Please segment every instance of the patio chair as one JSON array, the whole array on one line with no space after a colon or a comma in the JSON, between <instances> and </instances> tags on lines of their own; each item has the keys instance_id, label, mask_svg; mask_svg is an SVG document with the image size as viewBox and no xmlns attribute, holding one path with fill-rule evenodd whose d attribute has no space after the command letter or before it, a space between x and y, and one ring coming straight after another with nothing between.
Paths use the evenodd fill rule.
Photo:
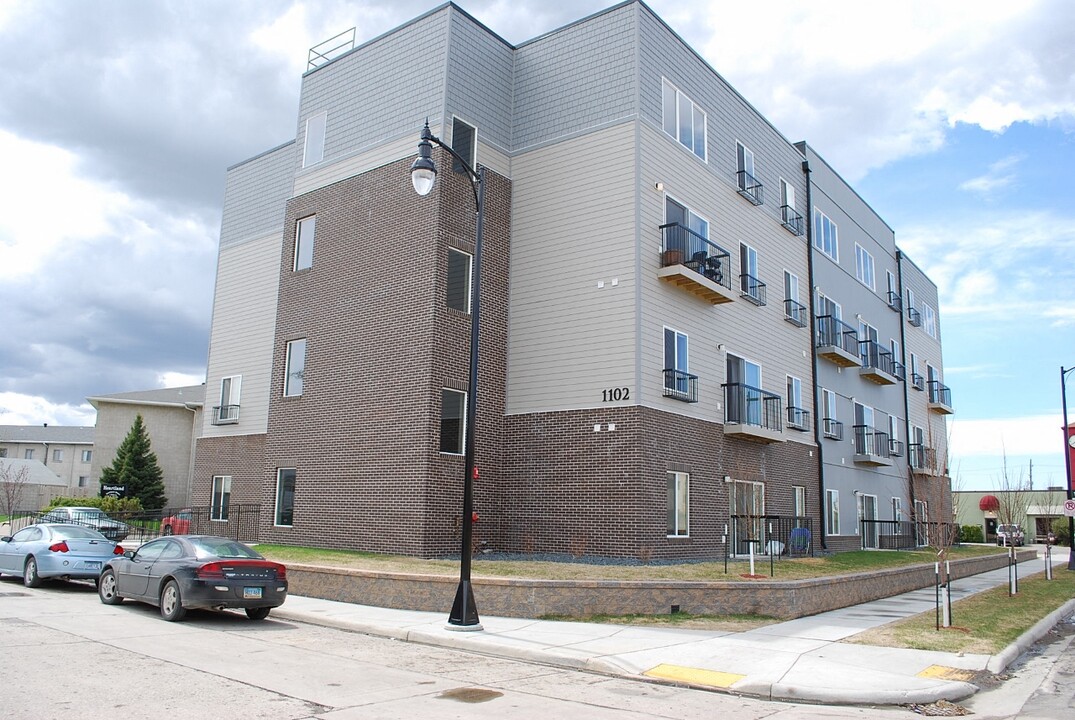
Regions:
<instances>
[{"instance_id":1,"label":"patio chair","mask_svg":"<svg viewBox=\"0 0 1075 720\"><path fill-rule=\"evenodd\" d=\"M793 528L790 533L787 548L789 557L798 555L803 556L807 555L810 549L811 541L811 532L808 528Z\"/></svg>"}]
</instances>

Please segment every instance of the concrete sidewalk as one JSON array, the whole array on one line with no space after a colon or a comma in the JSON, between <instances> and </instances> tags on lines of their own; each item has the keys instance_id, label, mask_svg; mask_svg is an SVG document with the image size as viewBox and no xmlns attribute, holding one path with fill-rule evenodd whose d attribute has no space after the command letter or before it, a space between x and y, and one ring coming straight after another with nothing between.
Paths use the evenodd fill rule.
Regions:
<instances>
[{"instance_id":1,"label":"concrete sidewalk","mask_svg":"<svg viewBox=\"0 0 1075 720\"><path fill-rule=\"evenodd\" d=\"M854 704L888 705L964 699L978 690L970 681L978 671L1000 672L1057 623L1075 612L1075 600L1070 601L997 656L969 655L847 644L838 642L857 633L904 617L935 610L935 590L931 587L897 596L743 632L720 632L482 616L482 631L469 632L446 628L447 613L434 613L365 606L297 596L289 597L285 605L273 611L273 617L311 623L402 640L625 677L694 686L769 699ZM1007 568L957 580L953 585L953 601L1009 582ZM1042 559L1021 564L1019 577L1045 569ZM1055 572L1065 572L1064 565L1054 559Z\"/></svg>"}]
</instances>

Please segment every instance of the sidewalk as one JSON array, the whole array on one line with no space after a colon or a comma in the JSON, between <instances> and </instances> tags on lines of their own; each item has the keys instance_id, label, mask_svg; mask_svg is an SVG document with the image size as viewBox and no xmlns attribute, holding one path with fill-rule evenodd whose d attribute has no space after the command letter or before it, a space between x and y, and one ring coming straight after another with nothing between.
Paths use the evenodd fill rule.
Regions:
<instances>
[{"instance_id":1,"label":"sidewalk","mask_svg":"<svg viewBox=\"0 0 1075 720\"><path fill-rule=\"evenodd\" d=\"M482 631L447 630L447 613L434 613L365 606L294 596L272 613L274 617L483 654L638 679L694 686L769 699L828 703L889 705L963 699L978 689L968 681L979 671L1000 672L1055 624L1075 611L1074 599L998 655L965 655L839 643L841 639L900 618L936 609L933 587L893 597L739 633L481 616ZM953 582L952 601L1008 583L1008 569L1000 569ZM1020 565L1020 576L1043 570L1041 558ZM1064 572L1063 563L1053 560L1057 572Z\"/></svg>"}]
</instances>

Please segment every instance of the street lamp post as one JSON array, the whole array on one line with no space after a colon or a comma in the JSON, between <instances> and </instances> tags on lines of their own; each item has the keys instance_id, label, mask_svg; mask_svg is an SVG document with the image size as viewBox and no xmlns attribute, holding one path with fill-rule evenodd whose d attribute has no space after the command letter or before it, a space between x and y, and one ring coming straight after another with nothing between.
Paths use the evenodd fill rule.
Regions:
<instances>
[{"instance_id":1,"label":"street lamp post","mask_svg":"<svg viewBox=\"0 0 1075 720\"><path fill-rule=\"evenodd\" d=\"M485 176L484 168L475 169L451 147L432 134L427 121L421 132L417 158L412 165L411 178L415 191L422 197L431 191L436 178L436 166L432 158L432 144L434 143L448 151L462 166L470 180L476 205L476 236L471 288L471 327L469 369L469 384L466 408L464 443L464 471L460 578L455 599L449 618L449 629L468 630L482 630L473 594L471 579L473 509L472 484L476 476L474 452L478 380L478 358L480 295Z\"/></svg>"},{"instance_id":2,"label":"street lamp post","mask_svg":"<svg viewBox=\"0 0 1075 720\"><path fill-rule=\"evenodd\" d=\"M1075 498L1075 489L1072 482L1071 451L1073 437L1069 431L1066 395L1066 375L1073 371L1075 367L1065 369L1062 365L1060 376L1061 381L1063 416L1063 426L1065 441L1064 454L1065 460L1067 487L1067 497L1069 501ZM1069 551L1068 570L1075 570L1075 517L1069 516L1068 523Z\"/></svg>"}]
</instances>

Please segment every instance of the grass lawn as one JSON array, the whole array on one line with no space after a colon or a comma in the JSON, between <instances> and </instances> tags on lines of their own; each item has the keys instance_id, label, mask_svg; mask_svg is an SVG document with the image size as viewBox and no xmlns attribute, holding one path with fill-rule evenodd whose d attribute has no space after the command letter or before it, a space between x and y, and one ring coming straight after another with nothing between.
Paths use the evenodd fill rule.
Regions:
<instances>
[{"instance_id":1,"label":"grass lawn","mask_svg":"<svg viewBox=\"0 0 1075 720\"><path fill-rule=\"evenodd\" d=\"M1043 571L1019 580L1019 593L1009 598L1007 586L998 587L953 603L952 612L953 627L936 630L936 613L932 611L898 621L851 637L844 642L894 647L980 654L995 654L1014 641L1044 617L1075 596L1075 573L1054 568L1054 580L1047 581Z\"/></svg>"}]
</instances>

